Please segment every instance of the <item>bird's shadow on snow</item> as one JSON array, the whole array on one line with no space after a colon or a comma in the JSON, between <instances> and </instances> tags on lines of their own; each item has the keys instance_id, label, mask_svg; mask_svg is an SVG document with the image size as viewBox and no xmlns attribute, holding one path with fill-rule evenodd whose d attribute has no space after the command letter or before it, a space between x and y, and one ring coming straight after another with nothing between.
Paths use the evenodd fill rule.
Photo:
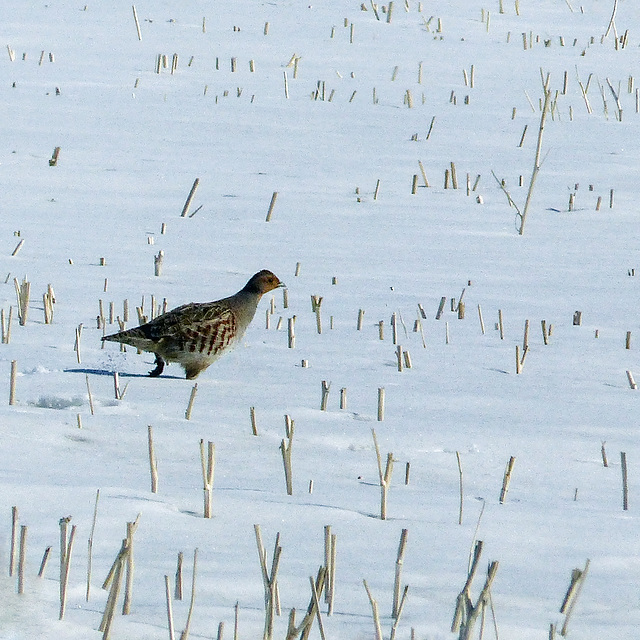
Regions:
<instances>
[{"instance_id":1,"label":"bird's shadow on snow","mask_svg":"<svg viewBox=\"0 0 640 640\"><path fill-rule=\"evenodd\" d=\"M106 376L112 377L116 371L103 369L79 368L64 369L64 373L80 373L89 375ZM149 374L118 372L118 375L123 378L150 378ZM182 376L164 374L156 378L160 379L164 378L167 379L183 379Z\"/></svg>"}]
</instances>

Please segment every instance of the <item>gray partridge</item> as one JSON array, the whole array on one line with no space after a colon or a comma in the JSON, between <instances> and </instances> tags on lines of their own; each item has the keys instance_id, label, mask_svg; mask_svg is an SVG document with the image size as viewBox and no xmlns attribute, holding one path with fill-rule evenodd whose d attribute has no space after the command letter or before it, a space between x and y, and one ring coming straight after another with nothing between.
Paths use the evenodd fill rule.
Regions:
<instances>
[{"instance_id":1,"label":"gray partridge","mask_svg":"<svg viewBox=\"0 0 640 640\"><path fill-rule=\"evenodd\" d=\"M160 376L167 362L177 362L184 368L187 380L195 378L225 352L231 348L241 339L254 316L258 304L263 294L285 285L269 270L262 270L254 275L241 290L233 295L216 301L204 303L191 303L180 306L140 326L103 337L102 340L128 344L142 351L154 353L156 357L156 368L148 374L153 377Z\"/></svg>"}]
</instances>

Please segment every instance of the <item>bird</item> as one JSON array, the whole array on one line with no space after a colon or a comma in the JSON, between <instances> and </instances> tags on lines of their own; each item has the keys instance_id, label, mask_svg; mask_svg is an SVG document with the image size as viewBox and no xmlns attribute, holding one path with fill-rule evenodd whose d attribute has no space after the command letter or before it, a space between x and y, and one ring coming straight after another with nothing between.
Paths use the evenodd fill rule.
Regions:
<instances>
[{"instance_id":1,"label":"bird","mask_svg":"<svg viewBox=\"0 0 640 640\"><path fill-rule=\"evenodd\" d=\"M224 353L237 344L241 339L253 318L262 295L277 288L286 286L271 271L261 270L253 275L242 289L233 295L212 302L184 304L171 310L140 326L102 337L103 341L123 343L155 354L155 367L148 375L155 378L161 375L166 363L177 362L183 367L187 379L194 379Z\"/></svg>"}]
</instances>

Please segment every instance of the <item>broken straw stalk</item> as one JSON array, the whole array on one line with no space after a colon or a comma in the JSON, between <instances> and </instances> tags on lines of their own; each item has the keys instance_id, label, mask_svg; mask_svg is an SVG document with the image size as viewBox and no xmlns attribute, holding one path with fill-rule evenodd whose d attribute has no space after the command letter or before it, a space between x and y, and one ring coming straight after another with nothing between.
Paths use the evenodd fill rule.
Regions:
<instances>
[{"instance_id":1,"label":"broken straw stalk","mask_svg":"<svg viewBox=\"0 0 640 640\"><path fill-rule=\"evenodd\" d=\"M64 616L66 608L66 601L68 582L70 567L72 549L76 531L76 525L72 526L70 535L67 537L68 529L68 524L71 518L68 517L60 519L60 526L60 600L59 619L62 620Z\"/></svg>"},{"instance_id":2,"label":"broken straw stalk","mask_svg":"<svg viewBox=\"0 0 640 640\"><path fill-rule=\"evenodd\" d=\"M197 568L198 548L194 548L192 579L190 602L185 627L180 636L180 640L187 640L188 636L189 636L191 623L195 603L196 583Z\"/></svg>"},{"instance_id":3,"label":"broken straw stalk","mask_svg":"<svg viewBox=\"0 0 640 640\"><path fill-rule=\"evenodd\" d=\"M187 215L196 191L199 185L200 179L196 177L184 205L183 209L181 213L181 217L186 217Z\"/></svg>"},{"instance_id":4,"label":"broken straw stalk","mask_svg":"<svg viewBox=\"0 0 640 640\"><path fill-rule=\"evenodd\" d=\"M12 529L10 553L9 570L9 576L13 576L15 571L17 554L17 535L19 523L18 512L17 506L12 506Z\"/></svg>"},{"instance_id":5,"label":"broken straw stalk","mask_svg":"<svg viewBox=\"0 0 640 640\"><path fill-rule=\"evenodd\" d=\"M451 627L452 632L459 632L459 640L468 640L472 637L475 624L479 615L481 614L484 621L484 612L486 604L491 600L490 588L498 568L498 561L490 562L485 584L474 606L470 591L472 583L478 568L483 546L483 541L477 541L474 546L473 555L468 572L467 580L457 598L454 616ZM482 629L479 636L482 637Z\"/></svg>"},{"instance_id":6,"label":"broken straw stalk","mask_svg":"<svg viewBox=\"0 0 640 640\"><path fill-rule=\"evenodd\" d=\"M273 636L273 618L276 613L276 605L278 589L277 586L277 576L282 548L279 543L281 533L277 532L270 571L267 566L267 554L262 541L260 526L255 523L254 528L264 586L265 614L265 620L263 636L263 640L271 640Z\"/></svg>"},{"instance_id":7,"label":"broken straw stalk","mask_svg":"<svg viewBox=\"0 0 640 640\"><path fill-rule=\"evenodd\" d=\"M551 91L549 88L549 74L547 76L543 86L544 94L544 100L539 128L536 150L534 161L534 165L531 176L528 192L522 212L518 213L520 220L520 226L518 230L519 235L523 235L526 220L528 213L533 191L538 174L540 170L541 162L540 158L541 152L543 135L546 119L549 109L551 97Z\"/></svg>"},{"instance_id":8,"label":"broken straw stalk","mask_svg":"<svg viewBox=\"0 0 640 640\"><path fill-rule=\"evenodd\" d=\"M381 495L380 518L385 521L387 514L387 503L388 489L390 484L393 468L394 459L392 453L388 453L385 467L383 472L381 455L377 440L375 429L372 429L372 434L376 453L380 485L381 489Z\"/></svg>"},{"instance_id":9,"label":"broken straw stalk","mask_svg":"<svg viewBox=\"0 0 640 640\"><path fill-rule=\"evenodd\" d=\"M128 550L127 556L125 561L126 565L125 591L122 612L123 615L130 615L131 606L133 583L134 564L133 547L133 537L139 523L140 514L138 514L135 521L126 523Z\"/></svg>"},{"instance_id":10,"label":"broken straw stalk","mask_svg":"<svg viewBox=\"0 0 640 640\"><path fill-rule=\"evenodd\" d=\"M504 503L509 486L513 469L515 462L515 457L511 456L508 462L505 470L501 492L499 501L502 505Z\"/></svg>"},{"instance_id":11,"label":"broken straw stalk","mask_svg":"<svg viewBox=\"0 0 640 640\"><path fill-rule=\"evenodd\" d=\"M87 582L85 598L87 602L89 601L92 572L92 559L93 543L97 519L98 503L100 492L99 488L96 492L92 524L90 535L88 541L87 577Z\"/></svg>"},{"instance_id":12,"label":"broken straw stalk","mask_svg":"<svg viewBox=\"0 0 640 640\"><path fill-rule=\"evenodd\" d=\"M325 567L320 567L315 580L312 575L309 578L311 589L311 599L305 615L299 626L296 626L295 619L296 609L291 609L289 617L286 640L294 640L299 637L302 640L307 640L310 634L313 619L317 617L321 640L326 640L319 603L321 594L326 584L326 572Z\"/></svg>"},{"instance_id":13,"label":"broken straw stalk","mask_svg":"<svg viewBox=\"0 0 640 640\"><path fill-rule=\"evenodd\" d=\"M215 448L214 443L209 441L207 445L207 452L205 456L205 449L204 440L200 439L200 452L203 481L204 499L204 518L212 518L212 501L213 497L212 493L215 464Z\"/></svg>"},{"instance_id":14,"label":"broken straw stalk","mask_svg":"<svg viewBox=\"0 0 640 640\"><path fill-rule=\"evenodd\" d=\"M590 561L588 558L583 570L575 569L572 572L571 581L559 612L565 614L565 619L560 633L563 637L567 635L568 631L568 625L576 603L580 594L590 566Z\"/></svg>"},{"instance_id":15,"label":"broken straw stalk","mask_svg":"<svg viewBox=\"0 0 640 640\"><path fill-rule=\"evenodd\" d=\"M153 433L152 426L148 424L148 448L150 465L151 483L151 493L157 493L158 489L158 482L157 459L155 453L154 443L153 438Z\"/></svg>"},{"instance_id":16,"label":"broken straw stalk","mask_svg":"<svg viewBox=\"0 0 640 640\"><path fill-rule=\"evenodd\" d=\"M109 636L122 581L122 575L124 563L128 552L128 540L125 538L108 575L102 586L103 589L109 589L109 593L103 615L98 629L103 632L103 640L107 640Z\"/></svg>"},{"instance_id":17,"label":"broken straw stalk","mask_svg":"<svg viewBox=\"0 0 640 640\"><path fill-rule=\"evenodd\" d=\"M401 599L401 577L407 540L408 530L404 528L401 533L396 562L394 586L394 593L392 611L392 616L394 619L398 619L400 615Z\"/></svg>"},{"instance_id":18,"label":"broken straw stalk","mask_svg":"<svg viewBox=\"0 0 640 640\"><path fill-rule=\"evenodd\" d=\"M287 495L292 495L293 491L292 480L292 474L291 451L292 441L294 433L295 423L287 414L285 417L286 439L282 439L280 447L282 454L285 476Z\"/></svg>"},{"instance_id":19,"label":"broken straw stalk","mask_svg":"<svg viewBox=\"0 0 640 640\"><path fill-rule=\"evenodd\" d=\"M21 525L20 532L19 552L18 561L18 594L24 594L24 573L26 549L27 529L27 525Z\"/></svg>"},{"instance_id":20,"label":"broken straw stalk","mask_svg":"<svg viewBox=\"0 0 640 640\"><path fill-rule=\"evenodd\" d=\"M336 571L337 539L337 535L331 532L331 526L327 525L324 529L325 535L325 563L326 577L325 600L328 606L328 615L332 615L334 606L335 582Z\"/></svg>"}]
</instances>

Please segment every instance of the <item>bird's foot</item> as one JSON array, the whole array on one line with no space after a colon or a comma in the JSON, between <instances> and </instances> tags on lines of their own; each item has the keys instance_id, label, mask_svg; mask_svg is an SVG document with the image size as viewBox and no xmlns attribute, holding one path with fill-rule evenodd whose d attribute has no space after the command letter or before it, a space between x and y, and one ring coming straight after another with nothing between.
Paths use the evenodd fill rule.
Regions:
<instances>
[{"instance_id":1,"label":"bird's foot","mask_svg":"<svg viewBox=\"0 0 640 640\"><path fill-rule=\"evenodd\" d=\"M161 375L164 369L165 365L165 361L160 356L156 354L155 365L157 366L153 370L149 372L149 377L157 377Z\"/></svg>"}]
</instances>

